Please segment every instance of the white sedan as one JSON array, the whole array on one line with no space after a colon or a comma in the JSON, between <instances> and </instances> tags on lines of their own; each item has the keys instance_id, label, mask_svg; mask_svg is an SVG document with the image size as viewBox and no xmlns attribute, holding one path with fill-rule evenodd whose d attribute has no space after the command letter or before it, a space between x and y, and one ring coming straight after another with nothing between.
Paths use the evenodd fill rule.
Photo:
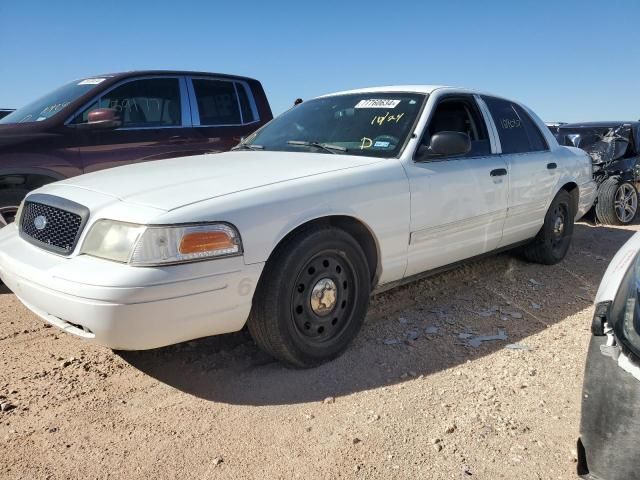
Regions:
<instances>
[{"instance_id":1,"label":"white sedan","mask_svg":"<svg viewBox=\"0 0 640 480\"><path fill-rule=\"evenodd\" d=\"M574 222L592 206L595 190L589 157L581 150L560 146L541 120L528 108L516 102L463 89L429 86L395 86L348 91L317 98L297 105L252 135L231 152L132 165L77 177L43 187L26 197L14 224L0 230L0 277L24 304L43 319L69 333L115 349L147 349L242 329L246 324L257 344L271 355L293 366L308 367L338 356L362 326L370 295L469 258L521 245L529 260L552 265L562 260L569 248Z\"/></svg>"}]
</instances>

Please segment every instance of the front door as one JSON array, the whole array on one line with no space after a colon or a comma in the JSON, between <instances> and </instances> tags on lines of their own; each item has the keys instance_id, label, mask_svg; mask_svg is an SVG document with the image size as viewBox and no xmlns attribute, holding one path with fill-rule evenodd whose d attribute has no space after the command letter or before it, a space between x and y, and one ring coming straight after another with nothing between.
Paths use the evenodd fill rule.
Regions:
<instances>
[{"instance_id":1,"label":"front door","mask_svg":"<svg viewBox=\"0 0 640 480\"><path fill-rule=\"evenodd\" d=\"M116 129L78 129L80 140L79 149L85 173L131 163L169 158L199 153L198 140L193 135L189 102L184 100L187 96L184 77L176 76L159 77L132 79L116 86L103 94L74 119L72 123L86 122L88 113L95 108L112 108L119 112L122 125Z\"/></svg>"},{"instance_id":2,"label":"front door","mask_svg":"<svg viewBox=\"0 0 640 480\"><path fill-rule=\"evenodd\" d=\"M441 99L435 109L422 137L421 144L425 149L430 143L431 136L442 131L454 131L468 134L472 142L472 149L467 155L448 158L422 156L407 166L411 192L411 227L407 276L450 264L495 249L500 242L507 209L508 193L507 166L503 158L492 153L492 147L486 123L473 95L456 95Z\"/></svg>"}]
</instances>

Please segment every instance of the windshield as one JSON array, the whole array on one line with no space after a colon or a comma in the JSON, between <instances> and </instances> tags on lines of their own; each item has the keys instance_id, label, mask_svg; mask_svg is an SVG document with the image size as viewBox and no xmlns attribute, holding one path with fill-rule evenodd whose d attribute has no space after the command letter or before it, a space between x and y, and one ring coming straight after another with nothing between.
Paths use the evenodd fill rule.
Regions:
<instances>
[{"instance_id":1,"label":"windshield","mask_svg":"<svg viewBox=\"0 0 640 480\"><path fill-rule=\"evenodd\" d=\"M106 79L102 78L91 78L72 82L61 87L31 103L18 109L0 120L0 124L37 122L45 120L56 114L66 107L70 103L94 88L100 83Z\"/></svg>"},{"instance_id":2,"label":"windshield","mask_svg":"<svg viewBox=\"0 0 640 480\"><path fill-rule=\"evenodd\" d=\"M640 359L640 255L637 254L622 282L611 308L610 316L613 328L618 339Z\"/></svg>"},{"instance_id":3,"label":"windshield","mask_svg":"<svg viewBox=\"0 0 640 480\"><path fill-rule=\"evenodd\" d=\"M298 105L273 120L259 131L249 137L243 145L248 148L283 151L310 151L331 154L331 153L380 157L394 157L399 154L412 131L417 117L426 98L425 94L376 92L332 96L314 99Z\"/></svg>"},{"instance_id":4,"label":"windshield","mask_svg":"<svg viewBox=\"0 0 640 480\"><path fill-rule=\"evenodd\" d=\"M630 143L631 135L631 127L628 125L620 125L615 127L565 128L560 128L557 138L561 145L581 148L589 154L595 163L608 163L621 158L625 156Z\"/></svg>"}]
</instances>

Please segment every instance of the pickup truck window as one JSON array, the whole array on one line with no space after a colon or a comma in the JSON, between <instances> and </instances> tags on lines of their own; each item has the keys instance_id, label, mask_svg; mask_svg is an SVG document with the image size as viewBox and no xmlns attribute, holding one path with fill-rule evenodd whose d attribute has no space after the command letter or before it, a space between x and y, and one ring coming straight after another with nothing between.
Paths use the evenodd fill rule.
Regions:
<instances>
[{"instance_id":1,"label":"pickup truck window","mask_svg":"<svg viewBox=\"0 0 640 480\"><path fill-rule=\"evenodd\" d=\"M499 134L503 154L523 153L537 151L547 150L548 147L539 130L528 115L521 107L506 100L486 96L482 96L489 109Z\"/></svg>"},{"instance_id":2,"label":"pickup truck window","mask_svg":"<svg viewBox=\"0 0 640 480\"><path fill-rule=\"evenodd\" d=\"M195 78L192 80L196 98L200 123L200 125L212 126L219 125L238 125L243 123L241 115L239 102L235 82L211 79L199 79Z\"/></svg>"},{"instance_id":3,"label":"pickup truck window","mask_svg":"<svg viewBox=\"0 0 640 480\"><path fill-rule=\"evenodd\" d=\"M249 137L244 144L258 149L284 151L305 151L390 158L398 156L407 141L426 98L425 94L390 92L347 94L322 97L302 103L292 108Z\"/></svg>"},{"instance_id":4,"label":"pickup truck window","mask_svg":"<svg viewBox=\"0 0 640 480\"><path fill-rule=\"evenodd\" d=\"M165 127L182 126L179 82L178 78L150 78L130 81L119 86L101 96L97 101L93 103L74 119L72 123L83 123L87 121L88 113L97 108L112 108L119 112L122 122L122 128L134 128Z\"/></svg>"},{"instance_id":5,"label":"pickup truck window","mask_svg":"<svg viewBox=\"0 0 640 480\"><path fill-rule=\"evenodd\" d=\"M0 124L21 123L25 123L42 121L47 119L59 112L72 102L91 90L95 88L98 83L90 82L86 80L77 80L63 86L25 106L18 109L0 120ZM99 79L93 79L94 81Z\"/></svg>"}]
</instances>

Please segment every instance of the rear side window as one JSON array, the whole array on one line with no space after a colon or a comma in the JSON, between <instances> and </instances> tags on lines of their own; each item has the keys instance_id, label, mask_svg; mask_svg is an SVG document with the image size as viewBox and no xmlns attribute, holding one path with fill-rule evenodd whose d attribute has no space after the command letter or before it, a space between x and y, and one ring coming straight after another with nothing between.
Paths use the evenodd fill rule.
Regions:
<instances>
[{"instance_id":1,"label":"rear side window","mask_svg":"<svg viewBox=\"0 0 640 480\"><path fill-rule=\"evenodd\" d=\"M533 151L546 150L546 144L539 131L533 122L520 107L508 101L491 97L482 97L488 107L499 134L503 154L525 153Z\"/></svg>"},{"instance_id":2,"label":"rear side window","mask_svg":"<svg viewBox=\"0 0 640 480\"><path fill-rule=\"evenodd\" d=\"M199 115L200 125L206 125L210 126L221 125L238 125L242 123L239 103L234 82L228 81L209 79L192 79L195 92Z\"/></svg>"},{"instance_id":3,"label":"rear side window","mask_svg":"<svg viewBox=\"0 0 640 480\"><path fill-rule=\"evenodd\" d=\"M122 122L122 126L131 128L140 127L156 127L181 126L181 114L179 79L175 78L155 78L153 79L144 79L128 82L104 94L97 102L93 104L81 115L80 122L86 121L88 112L95 108L112 108L119 112Z\"/></svg>"},{"instance_id":4,"label":"rear side window","mask_svg":"<svg viewBox=\"0 0 640 480\"><path fill-rule=\"evenodd\" d=\"M522 121L529 140L531 151L543 151L548 150L548 146L541 132L528 113L523 108L518 105L514 105L514 107L519 116Z\"/></svg>"}]
</instances>

